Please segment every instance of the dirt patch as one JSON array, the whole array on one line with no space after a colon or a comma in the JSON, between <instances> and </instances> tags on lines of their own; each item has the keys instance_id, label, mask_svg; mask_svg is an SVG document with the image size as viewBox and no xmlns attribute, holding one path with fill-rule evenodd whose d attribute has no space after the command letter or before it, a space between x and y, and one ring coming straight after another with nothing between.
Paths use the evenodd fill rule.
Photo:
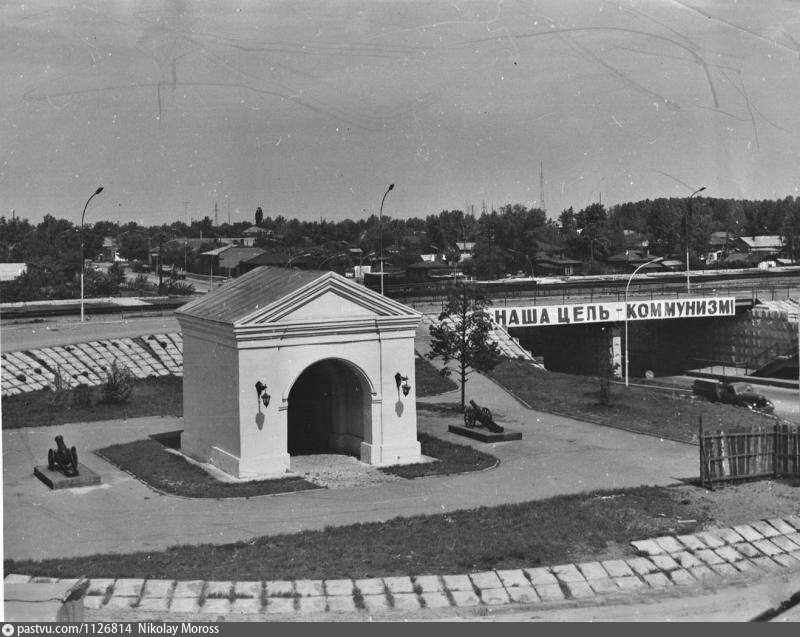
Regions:
<instances>
[{"instance_id":1,"label":"dirt patch","mask_svg":"<svg viewBox=\"0 0 800 637\"><path fill-rule=\"evenodd\" d=\"M685 486L675 488L680 494L691 501L693 507L701 507L707 511L710 521L707 527L715 526L722 527L732 526L749 522L800 513L800 479L792 480L762 480L743 483L717 486L711 491L697 487Z\"/></svg>"},{"instance_id":2,"label":"dirt patch","mask_svg":"<svg viewBox=\"0 0 800 637\"><path fill-rule=\"evenodd\" d=\"M782 518L792 514L800 514L800 480L764 480L716 486L714 491L691 485L683 485L670 488L681 505L681 516L664 515L662 528L654 527L652 536L661 535L678 535L694 533L701 531L712 531L716 528L729 527L772 518ZM595 546L577 545L571 553L574 562L629 559L634 553L630 543L609 541L601 550ZM657 521L659 515L656 511L653 522Z\"/></svg>"}]
</instances>

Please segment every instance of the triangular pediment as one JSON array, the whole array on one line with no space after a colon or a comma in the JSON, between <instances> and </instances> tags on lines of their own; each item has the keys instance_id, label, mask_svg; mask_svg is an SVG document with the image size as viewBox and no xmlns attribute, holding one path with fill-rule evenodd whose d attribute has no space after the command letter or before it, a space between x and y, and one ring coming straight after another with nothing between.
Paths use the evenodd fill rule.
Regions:
<instances>
[{"instance_id":1,"label":"triangular pediment","mask_svg":"<svg viewBox=\"0 0 800 637\"><path fill-rule=\"evenodd\" d=\"M327 273L310 283L294 291L282 298L239 319L235 323L236 327L264 325L276 323L311 323L315 322L372 320L381 317L420 317L419 313L408 307L370 290L335 273Z\"/></svg>"}]
</instances>

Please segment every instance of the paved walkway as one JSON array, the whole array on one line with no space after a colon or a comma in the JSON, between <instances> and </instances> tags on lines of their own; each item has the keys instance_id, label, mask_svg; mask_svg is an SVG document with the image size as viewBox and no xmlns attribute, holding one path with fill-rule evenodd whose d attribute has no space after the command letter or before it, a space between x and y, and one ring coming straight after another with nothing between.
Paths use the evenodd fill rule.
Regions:
<instances>
[{"instance_id":1,"label":"paved walkway","mask_svg":"<svg viewBox=\"0 0 800 637\"><path fill-rule=\"evenodd\" d=\"M432 513L540 499L561 494L644 485L665 485L697 476L697 447L584 423L527 409L485 377L474 375L469 384L469 396L490 407L499 423L523 433L523 441L484 445L446 432L448 424L461 422L459 416L443 416L423 408L419 412L419 430L462 444L473 444L502 460L497 468L477 474L439 476L360 487L355 490L324 489L284 495L222 500L187 499L159 494L90 452L105 446L144 438L151 434L182 429L181 418L149 418L3 431L4 529L5 558L19 559L164 549L179 543L225 543L254 537L370 521L384 521L393 517ZM101 476L101 486L52 492L32 476L33 465L43 463L57 433L63 435L67 444L78 448L81 462ZM426 403L458 400L455 395L425 399Z\"/></svg>"},{"instance_id":2,"label":"paved walkway","mask_svg":"<svg viewBox=\"0 0 800 637\"><path fill-rule=\"evenodd\" d=\"M88 620L198 619L215 620L269 619L282 620L320 618L387 618L398 615L425 619L425 613L507 607L513 604L532 606L593 601L606 603L636 594L657 593L686 594L726 582L748 582L767 575L779 574L800 580L800 516L784 517L689 535L667 536L632 543L640 556L629 559L464 574L382 578L278 581L191 581L128 579L91 579L84 602ZM5 579L6 584L58 581L10 573Z\"/></svg>"}]
</instances>

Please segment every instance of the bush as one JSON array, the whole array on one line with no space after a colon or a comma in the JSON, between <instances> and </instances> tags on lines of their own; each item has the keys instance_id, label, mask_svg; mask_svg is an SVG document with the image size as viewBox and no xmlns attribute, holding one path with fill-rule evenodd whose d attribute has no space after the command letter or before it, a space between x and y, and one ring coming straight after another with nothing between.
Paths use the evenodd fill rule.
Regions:
<instances>
[{"instance_id":1,"label":"bush","mask_svg":"<svg viewBox=\"0 0 800 637\"><path fill-rule=\"evenodd\" d=\"M59 410L68 410L71 406L71 393L69 385L61 371L61 367L57 365L54 374L53 386L51 387L52 393L50 401L52 407Z\"/></svg>"},{"instance_id":2,"label":"bush","mask_svg":"<svg viewBox=\"0 0 800 637\"><path fill-rule=\"evenodd\" d=\"M128 281L126 284L129 289L141 292L151 292L154 286L150 283L148 277L144 274L138 274L133 281Z\"/></svg>"},{"instance_id":3,"label":"bush","mask_svg":"<svg viewBox=\"0 0 800 637\"><path fill-rule=\"evenodd\" d=\"M107 373L107 378L103 388L103 395L105 403L114 404L119 404L127 401L132 394L134 385L134 374L123 365L119 364L115 360L111 365Z\"/></svg>"},{"instance_id":4,"label":"bush","mask_svg":"<svg viewBox=\"0 0 800 637\"><path fill-rule=\"evenodd\" d=\"M182 281L177 281L169 279L164 281L163 286L163 293L169 295L186 296L195 294L195 289L193 285Z\"/></svg>"}]
</instances>

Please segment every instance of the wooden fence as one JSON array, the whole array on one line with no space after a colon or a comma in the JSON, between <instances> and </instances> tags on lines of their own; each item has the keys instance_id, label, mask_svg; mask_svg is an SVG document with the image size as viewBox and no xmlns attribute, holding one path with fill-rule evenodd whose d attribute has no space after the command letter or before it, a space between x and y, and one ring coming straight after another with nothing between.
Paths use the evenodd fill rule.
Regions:
<instances>
[{"instance_id":1,"label":"wooden fence","mask_svg":"<svg viewBox=\"0 0 800 637\"><path fill-rule=\"evenodd\" d=\"M701 420L699 437L700 447L700 477L702 485L713 489L714 483L744 480L756 478L800 476L800 426L777 423L770 427L761 427L748 430L741 428L726 431L704 432Z\"/></svg>"}]
</instances>

